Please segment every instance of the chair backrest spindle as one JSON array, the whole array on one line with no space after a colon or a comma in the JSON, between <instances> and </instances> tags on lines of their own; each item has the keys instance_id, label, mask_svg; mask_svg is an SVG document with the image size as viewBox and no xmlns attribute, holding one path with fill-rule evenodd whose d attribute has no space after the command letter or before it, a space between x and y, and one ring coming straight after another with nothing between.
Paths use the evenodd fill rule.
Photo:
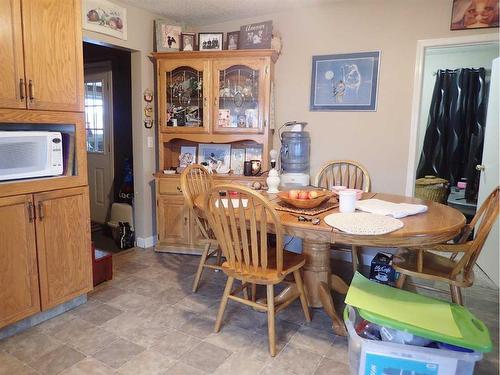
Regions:
<instances>
[{"instance_id":1,"label":"chair backrest spindle","mask_svg":"<svg viewBox=\"0 0 500 375\"><path fill-rule=\"evenodd\" d=\"M345 186L349 188L353 188L362 190L366 192L369 192L371 188L371 181L367 169L357 162L349 160L335 160L329 162L321 168L316 176L315 183L316 186L330 189L334 186Z\"/></svg>"}]
</instances>

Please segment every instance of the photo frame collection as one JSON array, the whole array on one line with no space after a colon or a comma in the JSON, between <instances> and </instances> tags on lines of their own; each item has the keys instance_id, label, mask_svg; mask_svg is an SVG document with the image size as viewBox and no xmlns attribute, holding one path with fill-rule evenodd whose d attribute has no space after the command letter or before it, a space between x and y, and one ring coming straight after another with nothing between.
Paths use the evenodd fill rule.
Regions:
<instances>
[{"instance_id":1,"label":"photo frame collection","mask_svg":"<svg viewBox=\"0 0 500 375\"><path fill-rule=\"evenodd\" d=\"M262 147L256 146L235 145L227 144L205 144L201 143L196 146L181 146L179 156L179 168L184 168L191 164L197 163L209 165L211 169L220 173L227 173L231 170L234 175L243 175L243 167L245 161L257 160L262 161Z\"/></svg>"},{"instance_id":2,"label":"photo frame collection","mask_svg":"<svg viewBox=\"0 0 500 375\"><path fill-rule=\"evenodd\" d=\"M189 32L183 32L180 26L170 25L168 21L159 19L155 21L155 51L160 52L193 51L216 51L227 50L250 49L270 49L273 35L272 21L267 21L241 26L240 31L226 32L226 39L223 32L201 32L197 33ZM96 0L85 0L88 1L98 1Z\"/></svg>"}]
</instances>

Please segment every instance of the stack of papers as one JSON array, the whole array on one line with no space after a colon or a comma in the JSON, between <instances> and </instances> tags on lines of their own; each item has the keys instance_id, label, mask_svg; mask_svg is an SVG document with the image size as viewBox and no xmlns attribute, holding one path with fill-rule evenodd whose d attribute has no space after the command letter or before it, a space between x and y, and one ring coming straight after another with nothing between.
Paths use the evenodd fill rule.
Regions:
<instances>
[{"instance_id":1,"label":"stack of papers","mask_svg":"<svg viewBox=\"0 0 500 375\"><path fill-rule=\"evenodd\" d=\"M387 216L391 216L395 218L400 218L425 212L427 211L428 207L425 205L402 203L395 203L381 200L377 199L369 199L365 200L360 200L356 202L356 209L366 212L371 213Z\"/></svg>"}]
</instances>

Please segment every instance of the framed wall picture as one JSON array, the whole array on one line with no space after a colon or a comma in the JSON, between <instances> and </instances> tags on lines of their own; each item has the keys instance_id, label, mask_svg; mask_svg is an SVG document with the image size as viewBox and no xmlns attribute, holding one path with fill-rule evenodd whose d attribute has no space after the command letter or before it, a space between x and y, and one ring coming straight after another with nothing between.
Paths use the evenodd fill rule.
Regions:
<instances>
[{"instance_id":1,"label":"framed wall picture","mask_svg":"<svg viewBox=\"0 0 500 375\"><path fill-rule=\"evenodd\" d=\"M181 33L180 36L181 43L180 47L181 51L194 51L195 49L195 40L196 34L194 33Z\"/></svg>"},{"instance_id":2,"label":"framed wall picture","mask_svg":"<svg viewBox=\"0 0 500 375\"><path fill-rule=\"evenodd\" d=\"M238 48L239 39L240 31L235 31L233 32L228 32L227 35L227 49L230 50L237 50Z\"/></svg>"},{"instance_id":3,"label":"framed wall picture","mask_svg":"<svg viewBox=\"0 0 500 375\"><path fill-rule=\"evenodd\" d=\"M378 78L380 57L380 51L370 52L313 56L312 63L312 71L310 105L310 111L376 111Z\"/></svg>"},{"instance_id":4,"label":"framed wall picture","mask_svg":"<svg viewBox=\"0 0 500 375\"><path fill-rule=\"evenodd\" d=\"M83 29L109 35L120 39L127 40L127 19L126 8L123 7L106 0L84 0L82 6L82 23Z\"/></svg>"},{"instance_id":5,"label":"framed wall picture","mask_svg":"<svg viewBox=\"0 0 500 375\"><path fill-rule=\"evenodd\" d=\"M499 0L453 0L452 16L451 23L451 30L461 30L479 28L484 28L499 27Z\"/></svg>"},{"instance_id":6,"label":"framed wall picture","mask_svg":"<svg viewBox=\"0 0 500 375\"><path fill-rule=\"evenodd\" d=\"M155 20L156 44L156 51L161 52L175 51L179 51L180 43L181 26L169 25L167 21L163 20Z\"/></svg>"},{"instance_id":7,"label":"framed wall picture","mask_svg":"<svg viewBox=\"0 0 500 375\"><path fill-rule=\"evenodd\" d=\"M215 32L205 33L201 32L203 33L198 33L198 46L200 51L215 51L223 49L223 32Z\"/></svg>"},{"instance_id":8,"label":"framed wall picture","mask_svg":"<svg viewBox=\"0 0 500 375\"><path fill-rule=\"evenodd\" d=\"M247 147L245 151L245 161L258 160L262 160L262 148L260 147Z\"/></svg>"},{"instance_id":9,"label":"framed wall picture","mask_svg":"<svg viewBox=\"0 0 500 375\"><path fill-rule=\"evenodd\" d=\"M230 167L231 153L231 144L198 144L198 163L202 163L206 162L211 169L214 170L229 171Z\"/></svg>"},{"instance_id":10,"label":"framed wall picture","mask_svg":"<svg viewBox=\"0 0 500 375\"><path fill-rule=\"evenodd\" d=\"M241 26L239 38L239 49L271 49L272 33L272 21L267 21L263 22L257 23Z\"/></svg>"},{"instance_id":11,"label":"framed wall picture","mask_svg":"<svg viewBox=\"0 0 500 375\"><path fill-rule=\"evenodd\" d=\"M197 149L196 146L181 146L179 158L179 167L187 167L188 165L196 163L196 153Z\"/></svg>"},{"instance_id":12,"label":"framed wall picture","mask_svg":"<svg viewBox=\"0 0 500 375\"><path fill-rule=\"evenodd\" d=\"M235 175L243 175L244 169L243 171L244 166L245 156L245 149L232 148L231 153L231 169Z\"/></svg>"}]
</instances>

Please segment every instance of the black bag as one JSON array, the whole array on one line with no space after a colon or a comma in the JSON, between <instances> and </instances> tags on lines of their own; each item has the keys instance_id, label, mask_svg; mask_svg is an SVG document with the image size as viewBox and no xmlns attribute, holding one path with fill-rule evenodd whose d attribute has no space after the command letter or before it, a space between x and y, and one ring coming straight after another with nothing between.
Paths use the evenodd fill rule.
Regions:
<instances>
[{"instance_id":1,"label":"black bag","mask_svg":"<svg viewBox=\"0 0 500 375\"><path fill-rule=\"evenodd\" d=\"M128 249L134 247L134 232L131 230L130 225L128 222L119 222L119 243L117 243L120 249Z\"/></svg>"}]
</instances>

